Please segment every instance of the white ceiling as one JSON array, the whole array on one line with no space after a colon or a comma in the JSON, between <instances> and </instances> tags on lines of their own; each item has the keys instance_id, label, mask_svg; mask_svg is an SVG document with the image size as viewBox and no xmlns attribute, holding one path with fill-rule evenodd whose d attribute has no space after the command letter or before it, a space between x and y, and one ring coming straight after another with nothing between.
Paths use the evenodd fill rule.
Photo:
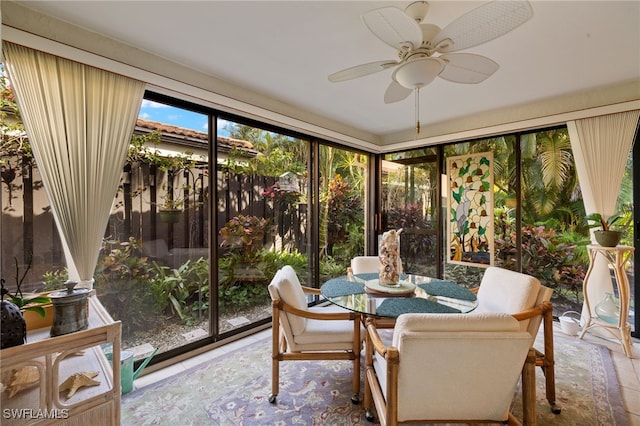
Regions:
<instances>
[{"instance_id":1,"label":"white ceiling","mask_svg":"<svg viewBox=\"0 0 640 426\"><path fill-rule=\"evenodd\" d=\"M329 83L327 74L362 63L396 58L394 49L377 39L363 24L360 17L365 11L388 5L404 8L410 2L400 1L251 1L17 1L21 5L90 30L282 102L298 109L380 137L411 132L414 125L414 101L412 96L401 102L387 105L382 100L392 72L388 70L352 81ZM458 84L438 79L421 90L421 122L424 129L436 123L489 111L516 107L525 103L640 79L640 1L531 1L535 17L507 35L465 51L486 56L500 64L500 69L485 82L475 85ZM426 21L444 27L451 21L483 3L476 1L432 1Z\"/></svg>"}]
</instances>

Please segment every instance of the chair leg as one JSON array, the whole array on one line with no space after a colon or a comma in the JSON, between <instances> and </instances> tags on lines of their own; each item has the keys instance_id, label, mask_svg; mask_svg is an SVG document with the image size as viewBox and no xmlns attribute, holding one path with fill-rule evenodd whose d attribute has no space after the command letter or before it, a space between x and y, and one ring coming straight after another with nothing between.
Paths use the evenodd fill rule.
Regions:
<instances>
[{"instance_id":1,"label":"chair leg","mask_svg":"<svg viewBox=\"0 0 640 426\"><path fill-rule=\"evenodd\" d=\"M508 417L507 424L510 426L522 426L522 423L514 416L510 413L509 412Z\"/></svg>"},{"instance_id":2,"label":"chair leg","mask_svg":"<svg viewBox=\"0 0 640 426\"><path fill-rule=\"evenodd\" d=\"M555 376L555 359L554 354L552 309L550 307L543 315L544 353L542 361L542 369L545 376L545 383L546 397L551 407L551 411L555 414L561 414L561 408L556 405Z\"/></svg>"},{"instance_id":3,"label":"chair leg","mask_svg":"<svg viewBox=\"0 0 640 426\"><path fill-rule=\"evenodd\" d=\"M523 426L536 426L537 423L536 416L535 371L536 359L535 349L531 348L528 353L522 372L522 394L523 416Z\"/></svg>"},{"instance_id":4,"label":"chair leg","mask_svg":"<svg viewBox=\"0 0 640 426\"><path fill-rule=\"evenodd\" d=\"M277 309L273 309L272 337L272 390L269 396L268 401L273 404L276 400L279 390L279 370L280 350L281 342L279 322L279 317Z\"/></svg>"},{"instance_id":5,"label":"chair leg","mask_svg":"<svg viewBox=\"0 0 640 426\"><path fill-rule=\"evenodd\" d=\"M275 403L279 390L279 361L277 357L272 358L272 391L268 399L270 403Z\"/></svg>"},{"instance_id":6,"label":"chair leg","mask_svg":"<svg viewBox=\"0 0 640 426\"><path fill-rule=\"evenodd\" d=\"M360 404L360 360L360 349L362 345L360 333L360 323L361 321L359 317L356 317L353 321L354 325L353 342L353 354L354 358L353 367L353 382L352 386L353 394L350 401L354 404Z\"/></svg>"}]
</instances>

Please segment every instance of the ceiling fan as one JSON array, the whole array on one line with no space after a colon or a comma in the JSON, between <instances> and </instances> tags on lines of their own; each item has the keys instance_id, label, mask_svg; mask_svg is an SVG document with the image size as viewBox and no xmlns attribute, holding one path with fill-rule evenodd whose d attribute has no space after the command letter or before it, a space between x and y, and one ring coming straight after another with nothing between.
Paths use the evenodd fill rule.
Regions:
<instances>
[{"instance_id":1,"label":"ceiling fan","mask_svg":"<svg viewBox=\"0 0 640 426\"><path fill-rule=\"evenodd\" d=\"M429 2L419 1L409 4L404 10L391 6L372 10L362 15L362 20L369 30L382 41L398 51L398 60L384 60L358 65L328 75L329 82L339 82L354 79L385 70L393 68L392 80L386 90L384 97L385 103L393 103L406 99L413 91L416 95L416 133L420 133L419 116L419 90L437 77L458 83L473 84L482 82L498 70L499 64L484 56L468 53L452 53L479 45L506 34L530 19L533 15L532 7L527 0L514 0L506 1L496 0L482 5L461 16L442 29L435 25L423 22L429 9Z\"/></svg>"}]
</instances>

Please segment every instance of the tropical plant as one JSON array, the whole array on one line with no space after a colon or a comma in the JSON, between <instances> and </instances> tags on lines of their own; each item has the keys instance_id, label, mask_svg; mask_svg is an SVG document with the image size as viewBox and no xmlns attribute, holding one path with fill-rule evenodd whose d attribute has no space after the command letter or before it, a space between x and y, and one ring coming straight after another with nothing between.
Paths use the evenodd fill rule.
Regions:
<instances>
[{"instance_id":1,"label":"tropical plant","mask_svg":"<svg viewBox=\"0 0 640 426\"><path fill-rule=\"evenodd\" d=\"M114 319L123 321L123 335L128 336L135 331L147 328L155 320L158 308L164 301L160 299L149 284L156 269L155 262L150 262L148 258L141 253L141 242L132 237L126 242L104 240L94 275L96 292L101 302Z\"/></svg>"},{"instance_id":2,"label":"tropical plant","mask_svg":"<svg viewBox=\"0 0 640 426\"><path fill-rule=\"evenodd\" d=\"M542 284L554 289L569 290L574 294L577 304L585 274L585 271L582 264L576 259L574 250L577 245L564 243L554 229L543 226L529 226L522 227L522 272L537 277Z\"/></svg>"},{"instance_id":3,"label":"tropical plant","mask_svg":"<svg viewBox=\"0 0 640 426\"><path fill-rule=\"evenodd\" d=\"M226 248L233 252L239 252L246 260L256 258L258 251L262 248L262 244L266 233L270 231L269 224L270 220L255 216L243 215L239 215L229 220L220 230L219 233L222 238L221 247Z\"/></svg>"},{"instance_id":4,"label":"tropical plant","mask_svg":"<svg viewBox=\"0 0 640 426\"><path fill-rule=\"evenodd\" d=\"M603 215L599 213L591 213L584 218L588 221L588 228L594 228L599 227L603 231L614 231L625 232L629 226L631 222L632 216L628 215L625 219L625 215L621 214L615 214L605 219Z\"/></svg>"},{"instance_id":5,"label":"tropical plant","mask_svg":"<svg viewBox=\"0 0 640 426\"><path fill-rule=\"evenodd\" d=\"M329 190L327 202L328 208L328 219L327 254L333 257L333 250L334 246L347 240L349 233L351 224L357 223L362 225L363 221L363 215L362 200L359 194L352 190L350 183L340 175L336 174L329 182Z\"/></svg>"},{"instance_id":6,"label":"tropical plant","mask_svg":"<svg viewBox=\"0 0 640 426\"><path fill-rule=\"evenodd\" d=\"M552 219L557 219L564 229L576 228L580 224L584 211L568 133L565 128L522 135L522 176L523 222L528 223L536 223Z\"/></svg>"},{"instance_id":7,"label":"tropical plant","mask_svg":"<svg viewBox=\"0 0 640 426\"><path fill-rule=\"evenodd\" d=\"M170 305L173 312L186 324L192 324L196 321L201 321L206 318L209 306L209 286L208 273L209 263L207 259L201 258L194 261L188 260L177 268L173 269L154 263L154 272L150 282L157 300L164 302L157 306L159 312L165 311Z\"/></svg>"},{"instance_id":8,"label":"tropical plant","mask_svg":"<svg viewBox=\"0 0 640 426\"><path fill-rule=\"evenodd\" d=\"M64 268L44 272L42 276L43 284L43 291L51 291L59 289L64 288L64 284L68 279L68 269Z\"/></svg>"}]
</instances>

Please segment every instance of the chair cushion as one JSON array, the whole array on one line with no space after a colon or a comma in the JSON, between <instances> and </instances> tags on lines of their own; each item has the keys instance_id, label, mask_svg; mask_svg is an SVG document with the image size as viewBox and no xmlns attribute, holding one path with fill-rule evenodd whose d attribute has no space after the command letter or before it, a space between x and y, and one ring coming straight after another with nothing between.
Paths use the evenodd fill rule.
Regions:
<instances>
[{"instance_id":1,"label":"chair cushion","mask_svg":"<svg viewBox=\"0 0 640 426\"><path fill-rule=\"evenodd\" d=\"M375 273L379 273L381 264L378 256L357 256L351 259L351 269L354 274ZM402 274L403 272L402 260L398 258L398 273Z\"/></svg>"},{"instance_id":2,"label":"chair cushion","mask_svg":"<svg viewBox=\"0 0 640 426\"><path fill-rule=\"evenodd\" d=\"M278 292L280 299L285 303L301 310L308 310L308 305L307 300L295 271L291 266L287 265L278 271L273 281ZM285 311L281 315L286 315L289 321L292 333L296 335L300 334L305 330L306 318L300 317L296 315L288 315Z\"/></svg>"},{"instance_id":3,"label":"chair cushion","mask_svg":"<svg viewBox=\"0 0 640 426\"><path fill-rule=\"evenodd\" d=\"M351 259L351 267L354 274L373 273L379 273L380 267L381 266L379 258L376 256L357 256Z\"/></svg>"},{"instance_id":4,"label":"chair cushion","mask_svg":"<svg viewBox=\"0 0 640 426\"><path fill-rule=\"evenodd\" d=\"M467 332L486 331L520 331L519 322L513 318L510 314L494 313L484 313L473 311L472 313L466 314L404 314L399 316L396 322L393 335L392 345L398 348L401 343L400 340L408 334L414 332L458 332L463 330Z\"/></svg>"},{"instance_id":5,"label":"chair cushion","mask_svg":"<svg viewBox=\"0 0 640 426\"><path fill-rule=\"evenodd\" d=\"M533 317L529 321L527 331L531 334L532 338L532 347L539 331L540 325L542 321L542 315ZM538 297L535 303L535 306L541 305L544 301L550 301L554 291L550 288L541 284L539 292Z\"/></svg>"},{"instance_id":6,"label":"chair cushion","mask_svg":"<svg viewBox=\"0 0 640 426\"><path fill-rule=\"evenodd\" d=\"M494 312L510 314L515 314L534 307L536 304L541 285L538 279L532 276L501 268L495 267L489 267L485 272L477 295L478 299L478 305L477 312ZM521 325L521 329L526 330L528 326L529 321L522 321Z\"/></svg>"},{"instance_id":7,"label":"chair cushion","mask_svg":"<svg viewBox=\"0 0 640 426\"><path fill-rule=\"evenodd\" d=\"M344 320L322 320L306 319L304 332L294 335L295 347L291 350L295 352L316 350L349 350L353 349L353 335L354 325L352 321ZM312 307L308 309L311 311L321 313L348 312L344 309L333 305L324 307Z\"/></svg>"}]
</instances>

